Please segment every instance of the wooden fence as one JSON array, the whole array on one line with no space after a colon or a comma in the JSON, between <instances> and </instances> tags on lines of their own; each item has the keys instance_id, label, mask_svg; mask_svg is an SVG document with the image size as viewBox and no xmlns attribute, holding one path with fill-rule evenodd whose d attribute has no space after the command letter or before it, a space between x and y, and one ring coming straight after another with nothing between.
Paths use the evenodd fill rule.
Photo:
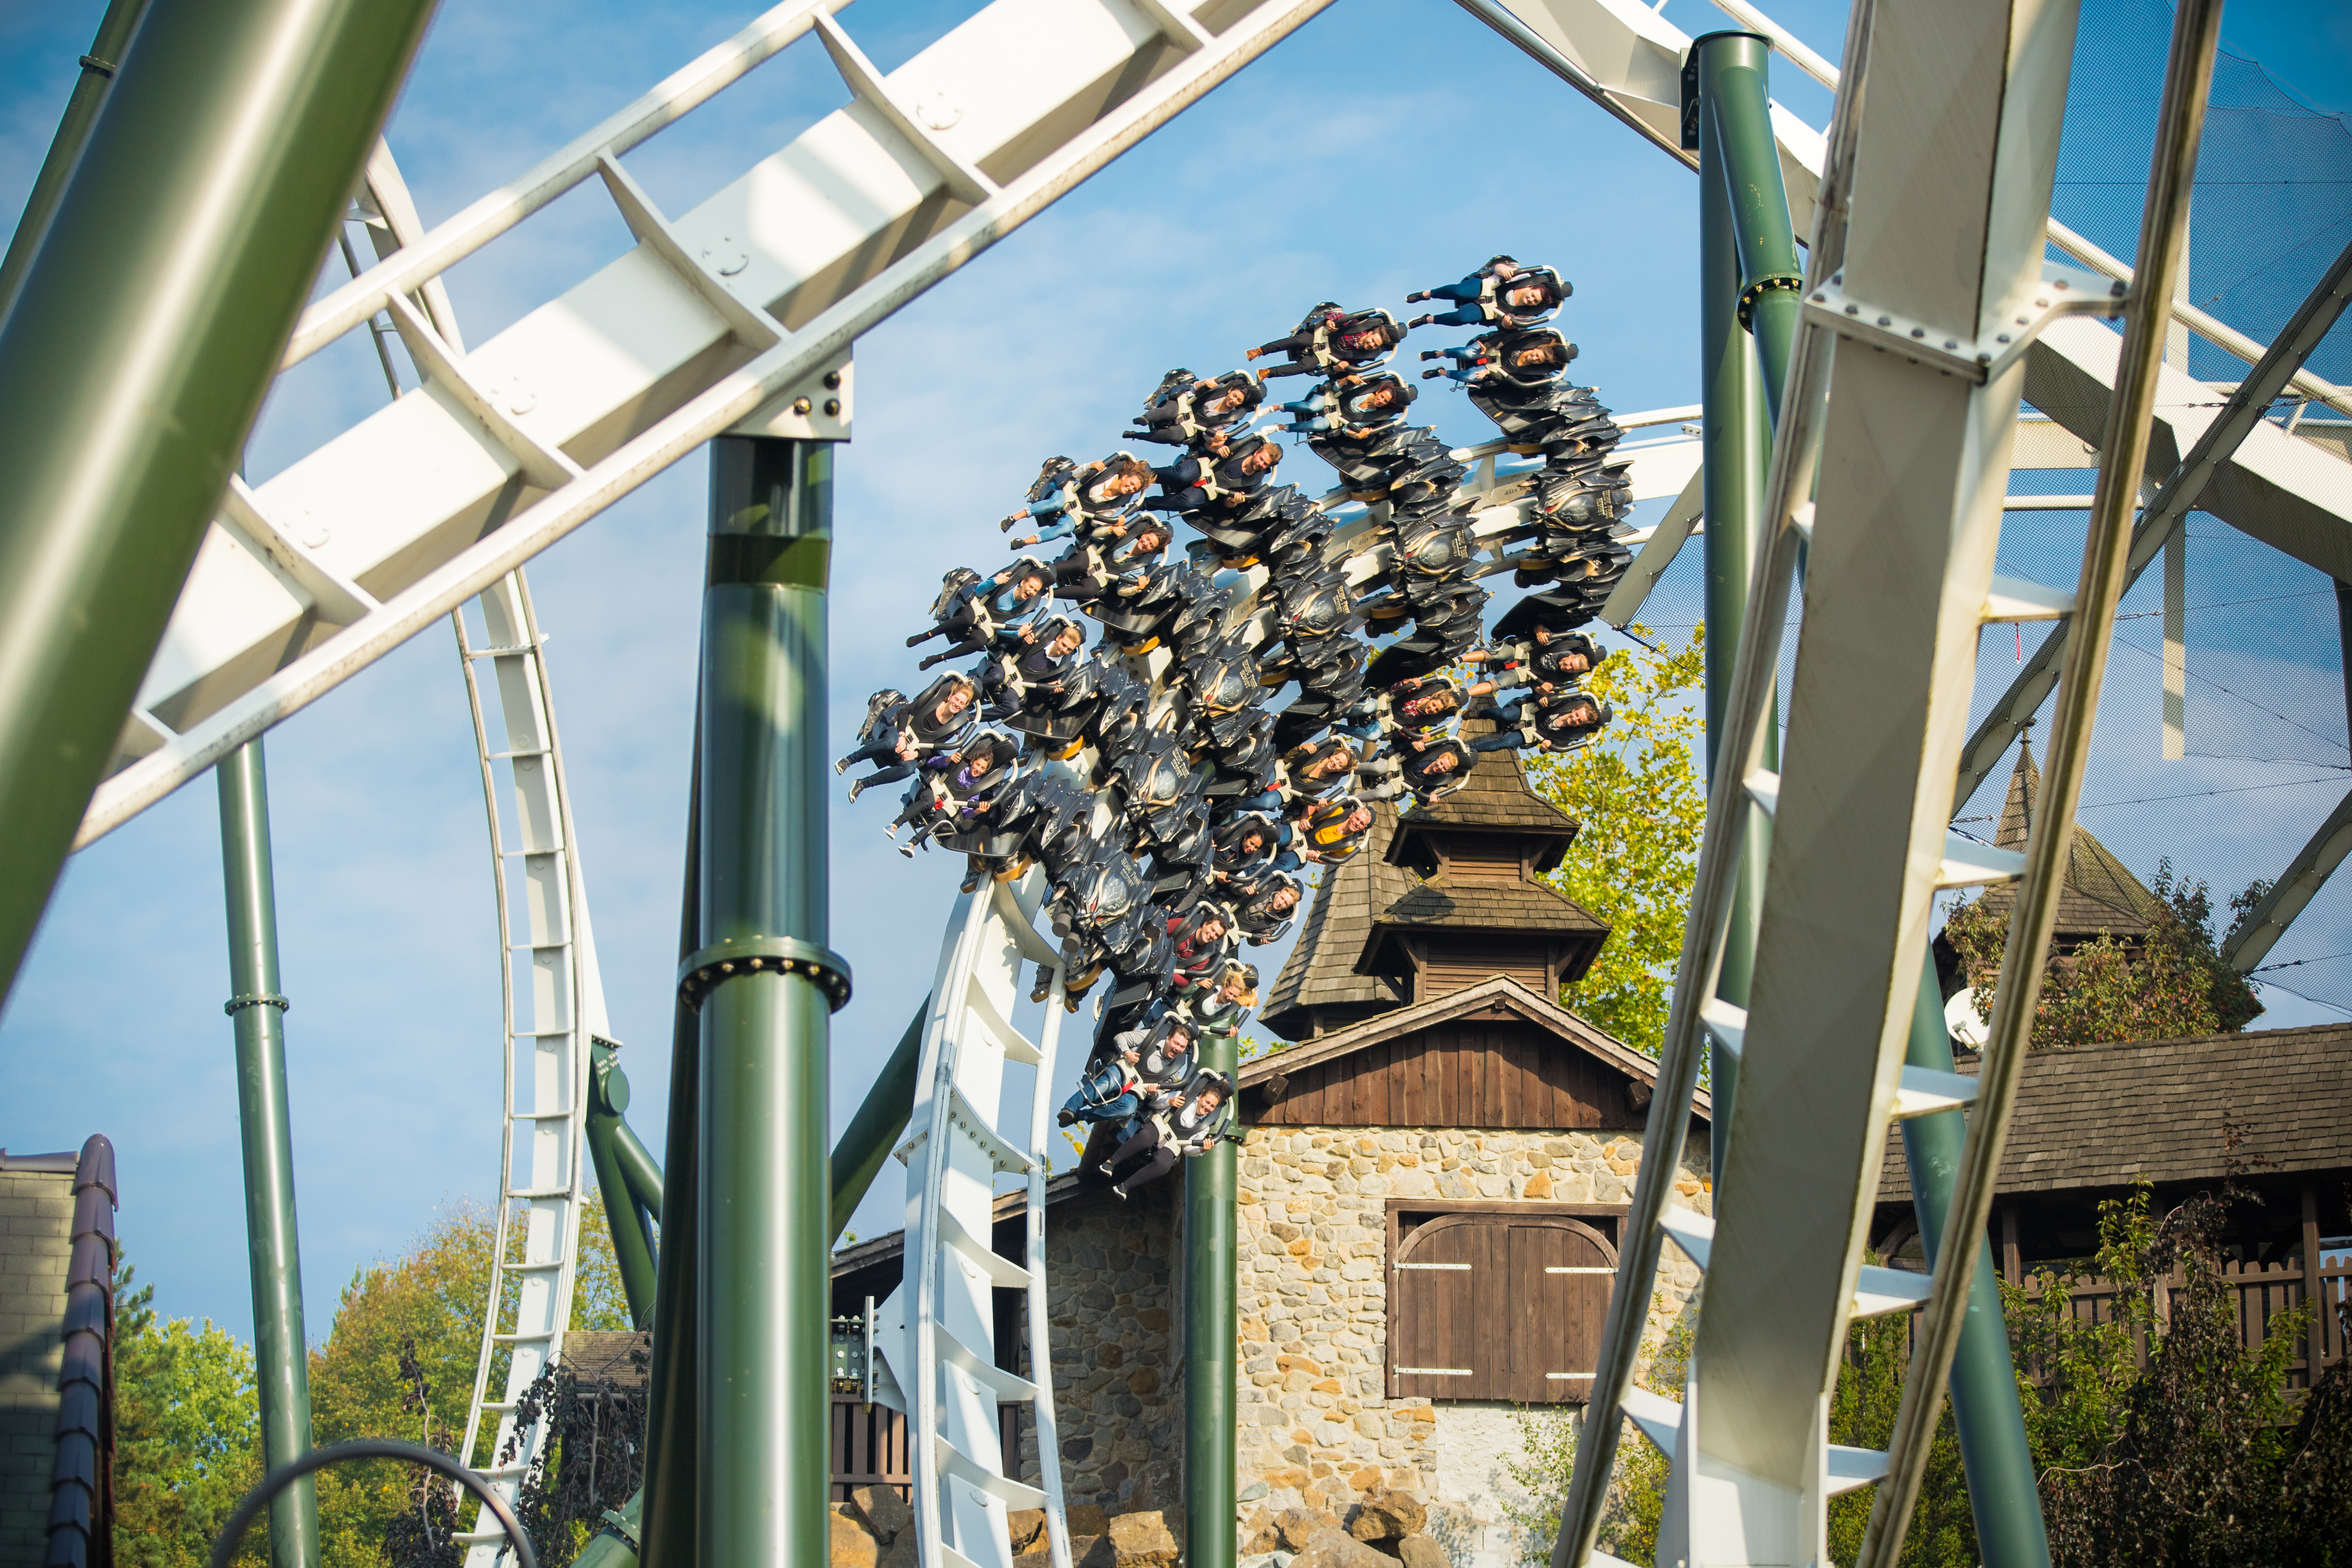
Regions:
<instances>
[{"instance_id":1,"label":"wooden fence","mask_svg":"<svg viewBox=\"0 0 2352 1568\"><path fill-rule=\"evenodd\" d=\"M833 1501L847 1501L851 1489L867 1484L893 1487L902 1498L909 1498L912 1479L905 1415L882 1405L864 1404L856 1395L835 1393L832 1399L830 1440L832 1479L830 1497ZM1008 1404L998 1406L1003 1474L1018 1478L1021 1472L1020 1442L1026 1426L1025 1406Z\"/></svg>"},{"instance_id":2,"label":"wooden fence","mask_svg":"<svg viewBox=\"0 0 2352 1568\"><path fill-rule=\"evenodd\" d=\"M2248 1350L2263 1344L2276 1320L2301 1306L2306 1299L2305 1267L2301 1258L2273 1263L2225 1263L2221 1272L2236 1295L2240 1342ZM2352 1258L2341 1254L2323 1258L2318 1272L2318 1310L2298 1337L2286 1366L2286 1386L2292 1390L2311 1388L2326 1367L2343 1359L2346 1351L2342 1308L2352 1289ZM2113 1281L2093 1276L2077 1281L2070 1291L2072 1314L2078 1322L2106 1322L2115 1319L2119 1290ZM2159 1284L2155 1301L2159 1324L2168 1314L2173 1295L2185 1288L2185 1279L2178 1273ZM2138 1363L2146 1365L2147 1347L2145 1332L2137 1335Z\"/></svg>"}]
</instances>

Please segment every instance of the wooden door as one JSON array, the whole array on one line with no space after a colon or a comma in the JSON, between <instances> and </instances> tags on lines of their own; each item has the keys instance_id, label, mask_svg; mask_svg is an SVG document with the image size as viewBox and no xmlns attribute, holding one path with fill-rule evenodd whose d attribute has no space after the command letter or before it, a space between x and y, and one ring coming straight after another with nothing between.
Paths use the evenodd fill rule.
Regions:
<instances>
[{"instance_id":1,"label":"wooden door","mask_svg":"<svg viewBox=\"0 0 2352 1568\"><path fill-rule=\"evenodd\" d=\"M1391 1395L1454 1399L1502 1397L1491 1390L1500 1373L1501 1346L1480 1329L1480 1301L1502 1283L1502 1235L1476 1215L1449 1215L1423 1225L1402 1241L1391 1272L1390 1313Z\"/></svg>"},{"instance_id":2,"label":"wooden door","mask_svg":"<svg viewBox=\"0 0 2352 1568\"><path fill-rule=\"evenodd\" d=\"M1496 1215L1508 1227L1506 1245L1507 1291L1493 1314L1508 1344L1501 1358L1508 1370L1508 1391L1499 1396L1524 1403L1584 1403L1591 1389L1615 1272L1615 1251L1596 1230L1567 1218L1519 1219Z\"/></svg>"}]
</instances>

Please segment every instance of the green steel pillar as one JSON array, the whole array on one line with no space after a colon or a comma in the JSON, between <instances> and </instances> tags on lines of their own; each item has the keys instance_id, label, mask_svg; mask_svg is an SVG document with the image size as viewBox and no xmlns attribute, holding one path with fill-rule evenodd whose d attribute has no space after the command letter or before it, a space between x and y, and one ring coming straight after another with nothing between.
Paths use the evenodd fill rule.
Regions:
<instances>
[{"instance_id":1,"label":"green steel pillar","mask_svg":"<svg viewBox=\"0 0 2352 1568\"><path fill-rule=\"evenodd\" d=\"M225 757L215 768L219 797L232 995L224 1006L234 1025L253 1310L256 1369L265 1469L274 1469L309 1452L312 1442L282 1018L288 1001L279 990L272 858L262 742L257 737ZM272 1561L276 1568L316 1568L320 1562L316 1490L307 1477L277 1495L270 1506Z\"/></svg>"},{"instance_id":2,"label":"green steel pillar","mask_svg":"<svg viewBox=\"0 0 2352 1568\"><path fill-rule=\"evenodd\" d=\"M148 0L110 0L90 49L79 61L79 75L0 265L0 321L4 322L21 280L40 244L51 215L81 152Z\"/></svg>"},{"instance_id":3,"label":"green steel pillar","mask_svg":"<svg viewBox=\"0 0 2352 1568\"><path fill-rule=\"evenodd\" d=\"M847 998L847 966L827 949L826 583L830 543L832 447L825 444L730 436L712 442L710 531L703 630L699 758L700 903L697 949L681 966L681 982L699 1007L701 1073L698 1138L698 1563L719 1568L776 1568L829 1558L829 1012Z\"/></svg>"},{"instance_id":4,"label":"green steel pillar","mask_svg":"<svg viewBox=\"0 0 2352 1568\"><path fill-rule=\"evenodd\" d=\"M1990 1237L1976 1238L1979 1253L1948 1384L1981 1558L1984 1568L2049 1568L2050 1556L2032 1458L2023 1420ZM1939 1255L1966 1136L1965 1112L1952 1110L1903 1121L1902 1134L1926 1260L1932 1270ZM1950 1073L1954 1064L1932 952L1926 957L1906 1053L1906 1064Z\"/></svg>"},{"instance_id":5,"label":"green steel pillar","mask_svg":"<svg viewBox=\"0 0 2352 1568\"><path fill-rule=\"evenodd\" d=\"M157 0L146 16L51 216L0 331L0 812L11 842L0 869L0 999L14 977L339 221L433 6L430 0Z\"/></svg>"},{"instance_id":6,"label":"green steel pillar","mask_svg":"<svg viewBox=\"0 0 2352 1568\"><path fill-rule=\"evenodd\" d=\"M633 1325L642 1330L651 1322L656 1290L656 1247L636 1194L641 1181L632 1182L624 1141L634 1143L623 1119L630 1095L627 1077L614 1059L614 1048L599 1041L593 1046L590 1092L586 1119L586 1137Z\"/></svg>"},{"instance_id":7,"label":"green steel pillar","mask_svg":"<svg viewBox=\"0 0 2352 1568\"><path fill-rule=\"evenodd\" d=\"M674 1006L670 1084L650 1366L645 1479L639 1494L636 1539L644 1568L693 1568L697 1559L697 1398L698 1119L700 1098L699 1021L682 992ZM699 816L700 730L698 722L685 857L679 943L681 963L695 950L700 903ZM601 1560L614 1555L617 1545L603 1534L588 1549Z\"/></svg>"},{"instance_id":8,"label":"green steel pillar","mask_svg":"<svg viewBox=\"0 0 2352 1568\"><path fill-rule=\"evenodd\" d=\"M1185 1443L1184 1477L1187 1568L1234 1568L1236 1548L1237 1148L1222 1139L1208 1152L1185 1162ZM1237 1076L1236 1047L1232 1036L1202 1036L1201 1063L1232 1079Z\"/></svg>"},{"instance_id":9,"label":"green steel pillar","mask_svg":"<svg viewBox=\"0 0 2352 1568\"><path fill-rule=\"evenodd\" d=\"M897 1047L833 1150L830 1159L831 1202L829 1243L838 1238L910 1121L929 997L915 1013Z\"/></svg>"},{"instance_id":10,"label":"green steel pillar","mask_svg":"<svg viewBox=\"0 0 2352 1568\"><path fill-rule=\"evenodd\" d=\"M1784 195L1777 205L1758 197L1759 163L1770 168L1770 194L1780 195L1777 152L1767 118L1759 144L1748 116L1724 112L1723 100L1752 96L1761 104L1769 43L1756 34L1731 32L1696 39L1684 70L1684 142L1700 154L1703 500L1705 572L1706 763L1712 779L1748 609L1770 430L1766 378L1743 307L1743 255L1785 247L1794 252ZM1717 994L1744 1007L1749 993L1756 928L1769 845L1769 822L1752 806ZM1718 1050L1711 1053L1711 1162L1720 1180L1738 1076L1737 1059ZM1777 709L1767 719L1766 766L1778 766ZM1752 226L1770 229L1779 239L1762 241L1744 232ZM1776 375L1786 367L1785 348L1769 368Z\"/></svg>"}]
</instances>

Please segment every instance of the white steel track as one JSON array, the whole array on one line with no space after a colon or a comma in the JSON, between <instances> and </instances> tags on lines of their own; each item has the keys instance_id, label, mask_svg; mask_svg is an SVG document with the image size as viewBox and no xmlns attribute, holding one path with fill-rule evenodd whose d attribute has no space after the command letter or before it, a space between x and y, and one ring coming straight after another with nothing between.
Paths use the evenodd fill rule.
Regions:
<instances>
[{"instance_id":1,"label":"white steel track","mask_svg":"<svg viewBox=\"0 0 2352 1568\"><path fill-rule=\"evenodd\" d=\"M907 1139L897 1152L907 1166L906 1280L879 1310L877 1345L887 1372L877 1393L908 1416L912 1494L923 1568L1011 1568L1008 1510L1043 1508L1055 1568L1071 1566L1054 1415L1044 1242L1045 1189L1064 992L1058 949L1031 923L1047 884L1034 869L1015 884L989 883L959 900L943 937ZM1001 1287L1026 1291L1028 1379L997 1367L991 1291ZM1032 1407L1042 1488L1003 1475L998 1406L1024 1402ZM1004 1173L1024 1177L1024 1265L996 1256L992 1246L997 1177ZM1010 1025L1024 959L1053 969L1042 1039L1033 1044ZM1019 1142L1003 1136L1004 1067L1014 1061L1035 1068L1034 1087Z\"/></svg>"},{"instance_id":2,"label":"white steel track","mask_svg":"<svg viewBox=\"0 0 2352 1568\"><path fill-rule=\"evenodd\" d=\"M510 1501L546 1440L544 1423L519 1429L514 1414L522 1393L560 1354L574 1292L585 1174L584 1121L591 1042L609 1031L541 636L526 583L518 570L479 597L488 642L474 646L461 613L452 616L484 783L498 914L503 1002L503 1116L493 1270L460 1457L472 1466L487 1417L492 1440L479 1472ZM505 1532L478 1507L467 1545L467 1568L491 1568L504 1549ZM490 731L477 668L487 661L499 699L503 743ZM510 844L498 803L502 772L517 829ZM519 869L525 910L518 933L509 880ZM489 1384L501 1352L507 1357L503 1388L492 1398ZM528 1007L518 1000L517 967L527 971Z\"/></svg>"},{"instance_id":3,"label":"white steel track","mask_svg":"<svg viewBox=\"0 0 2352 1568\"><path fill-rule=\"evenodd\" d=\"M295 330L289 365L386 310L429 382L256 488L236 483L199 555L76 843L89 843L492 584L710 437L735 427L824 440L848 437L846 388L835 386L856 338L1024 223L1320 11L1330 0L1264 0L1237 13L1205 7L1216 25L1157 0L997 0L886 77L831 17L847 0L787 0L564 150L311 306ZM619 162L631 148L814 30L852 100L685 215L663 216ZM432 287L448 268L562 193L599 179L639 240L635 248L489 341L465 350L434 319Z\"/></svg>"}]
</instances>

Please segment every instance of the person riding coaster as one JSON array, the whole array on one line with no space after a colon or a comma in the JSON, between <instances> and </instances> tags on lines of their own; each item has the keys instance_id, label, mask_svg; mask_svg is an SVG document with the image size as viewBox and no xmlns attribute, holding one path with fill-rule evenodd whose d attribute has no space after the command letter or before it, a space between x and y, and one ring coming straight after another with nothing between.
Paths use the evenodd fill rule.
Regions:
<instances>
[{"instance_id":1,"label":"person riding coaster","mask_svg":"<svg viewBox=\"0 0 2352 1568\"><path fill-rule=\"evenodd\" d=\"M1373 809L1353 795L1343 795L1316 804L1301 821L1299 853L1303 858L1328 865L1342 865L1360 851L1375 823Z\"/></svg>"},{"instance_id":2,"label":"person riding coaster","mask_svg":"<svg viewBox=\"0 0 2352 1568\"><path fill-rule=\"evenodd\" d=\"M1066 1128L1079 1122L1124 1122L1142 1110L1147 1099L1155 1100L1180 1089L1195 1069L1195 1023L1185 1014L1170 1010L1151 1023L1129 1029L1108 1039L1076 1090L1057 1113L1057 1125Z\"/></svg>"},{"instance_id":3,"label":"person riding coaster","mask_svg":"<svg viewBox=\"0 0 2352 1568\"><path fill-rule=\"evenodd\" d=\"M970 677L953 672L939 678L911 700L898 700L896 691L877 692L869 700L868 716L859 733L863 744L835 763L836 776L861 761L877 763L878 771L849 784L848 798L853 802L868 787L899 781L913 775L922 756L955 749L977 725L977 714L972 711L979 689Z\"/></svg>"},{"instance_id":4,"label":"person riding coaster","mask_svg":"<svg viewBox=\"0 0 2352 1568\"><path fill-rule=\"evenodd\" d=\"M1059 693L1076 665L1085 641L1085 628L1075 617L1057 614L1001 634L991 658L977 674L984 706L983 721L1000 723L1034 702L1043 707Z\"/></svg>"},{"instance_id":5,"label":"person riding coaster","mask_svg":"<svg viewBox=\"0 0 2352 1568\"><path fill-rule=\"evenodd\" d=\"M1003 627L1043 607L1051 585L1051 572L1034 557L1024 556L992 577L983 578L968 568L957 568L944 575L941 591L931 606L932 628L907 637L907 647L915 647L934 637L948 637L950 647L921 662L922 668L986 648Z\"/></svg>"},{"instance_id":6,"label":"person riding coaster","mask_svg":"<svg viewBox=\"0 0 2352 1568\"><path fill-rule=\"evenodd\" d=\"M1231 515L1242 509L1265 485L1282 456L1281 447L1269 437L1257 433L1232 442L1226 455L1207 458L1187 457L1151 470L1164 492L1141 503L1147 510L1188 514L1197 512Z\"/></svg>"},{"instance_id":7,"label":"person riding coaster","mask_svg":"<svg viewBox=\"0 0 2352 1568\"><path fill-rule=\"evenodd\" d=\"M1407 295L1407 304L1439 300L1454 302L1458 309L1419 316L1407 323L1408 330L1433 323L1458 326L1496 325L1520 327L1538 325L1552 317L1574 289L1554 268L1544 267L1523 268L1500 256L1462 280Z\"/></svg>"},{"instance_id":8,"label":"person riding coaster","mask_svg":"<svg viewBox=\"0 0 2352 1568\"><path fill-rule=\"evenodd\" d=\"M1496 731L1468 742L1475 752L1531 748L1547 752L1566 752L1588 744L1615 716L1609 705L1580 691L1570 690L1547 695L1534 692L1510 704L1494 709Z\"/></svg>"},{"instance_id":9,"label":"person riding coaster","mask_svg":"<svg viewBox=\"0 0 2352 1568\"><path fill-rule=\"evenodd\" d=\"M1161 564L1175 534L1171 523L1155 515L1129 520L1118 537L1073 542L1050 565L1053 596L1086 605L1108 596L1114 602L1138 593L1152 570Z\"/></svg>"},{"instance_id":10,"label":"person riding coaster","mask_svg":"<svg viewBox=\"0 0 2352 1568\"><path fill-rule=\"evenodd\" d=\"M1287 432L1301 435L1339 434L1358 441L1402 420L1411 403L1417 397L1418 388L1391 373L1371 375L1349 374L1329 382L1307 397L1278 405L1295 417L1280 427Z\"/></svg>"},{"instance_id":11,"label":"person riding coaster","mask_svg":"<svg viewBox=\"0 0 2352 1568\"><path fill-rule=\"evenodd\" d=\"M1118 451L1081 468L1065 456L1047 459L1027 493L1025 503L999 521L1000 531L1007 532L1024 517L1041 519L1047 526L1043 536L1055 536L1079 527L1113 523L1131 510L1150 480L1150 466L1129 452ZM1037 535L1020 542L1034 542Z\"/></svg>"},{"instance_id":12,"label":"person riding coaster","mask_svg":"<svg viewBox=\"0 0 2352 1568\"><path fill-rule=\"evenodd\" d=\"M1303 884L1289 872L1276 871L1265 874L1250 897L1233 909L1235 928L1247 944L1259 947L1277 941L1287 932L1304 896Z\"/></svg>"},{"instance_id":13,"label":"person riding coaster","mask_svg":"<svg viewBox=\"0 0 2352 1568\"><path fill-rule=\"evenodd\" d=\"M1499 640L1486 648L1474 649L1464 656L1465 662L1486 664L1495 673L1523 668L1532 672L1537 680L1563 685L1590 674L1610 657L1609 651L1599 647L1591 637L1579 633L1554 630L1551 623L1538 620L1526 637L1517 640Z\"/></svg>"},{"instance_id":14,"label":"person riding coaster","mask_svg":"<svg viewBox=\"0 0 2352 1568\"><path fill-rule=\"evenodd\" d=\"M1360 792L1364 799L1391 799L1407 793L1424 805L1446 797L1466 785L1476 759L1469 746L1454 736L1418 739L1382 758L1390 770Z\"/></svg>"},{"instance_id":15,"label":"person riding coaster","mask_svg":"<svg viewBox=\"0 0 2352 1568\"><path fill-rule=\"evenodd\" d=\"M1097 1167L1113 1181L1112 1191L1125 1200L1137 1189L1166 1175L1181 1158L1204 1155L1223 1138L1240 1139L1232 1130L1234 1084L1225 1074L1204 1068L1196 1070L1177 1092L1168 1097L1160 1106L1136 1117L1123 1126L1124 1138L1109 1158ZM1118 1176L1118 1167L1141 1156L1145 1163L1123 1179Z\"/></svg>"},{"instance_id":16,"label":"person riding coaster","mask_svg":"<svg viewBox=\"0 0 2352 1568\"><path fill-rule=\"evenodd\" d=\"M1510 329L1481 336L1463 346L1422 353L1423 361L1454 360L1454 367L1423 372L1423 379L1433 379L1442 375L1469 386L1492 382L1507 382L1531 387L1554 381L1578 355L1578 347L1550 328Z\"/></svg>"},{"instance_id":17,"label":"person riding coaster","mask_svg":"<svg viewBox=\"0 0 2352 1568\"><path fill-rule=\"evenodd\" d=\"M908 857L933 836L958 834L980 826L1007 784L1019 755L1019 743L1006 731L991 727L979 729L957 749L924 757L919 764L921 775L908 791L899 814L885 831L895 843L898 826L912 825L917 829L907 843L898 846L901 855Z\"/></svg>"},{"instance_id":18,"label":"person riding coaster","mask_svg":"<svg viewBox=\"0 0 2352 1568\"><path fill-rule=\"evenodd\" d=\"M1171 370L1147 403L1145 412L1130 420L1138 427L1126 433L1129 439L1164 445L1175 445L1222 455L1227 430L1247 420L1265 399L1265 389L1247 370L1238 370L1207 380L1196 380L1188 370Z\"/></svg>"},{"instance_id":19,"label":"person riding coaster","mask_svg":"<svg viewBox=\"0 0 2352 1568\"><path fill-rule=\"evenodd\" d=\"M1249 350L1246 357L1253 360L1279 353L1287 362L1259 370L1255 374L1262 381L1276 376L1310 374L1328 375L1344 374L1375 366L1386 361L1403 339L1405 328L1386 310L1346 310L1329 300L1315 306L1290 334Z\"/></svg>"},{"instance_id":20,"label":"person riding coaster","mask_svg":"<svg viewBox=\"0 0 2352 1568\"><path fill-rule=\"evenodd\" d=\"M1231 1038L1258 1004L1259 972L1255 964L1234 958L1226 960L1209 985L1192 987L1181 1004L1187 1015L1193 1020L1201 1037Z\"/></svg>"}]
</instances>

